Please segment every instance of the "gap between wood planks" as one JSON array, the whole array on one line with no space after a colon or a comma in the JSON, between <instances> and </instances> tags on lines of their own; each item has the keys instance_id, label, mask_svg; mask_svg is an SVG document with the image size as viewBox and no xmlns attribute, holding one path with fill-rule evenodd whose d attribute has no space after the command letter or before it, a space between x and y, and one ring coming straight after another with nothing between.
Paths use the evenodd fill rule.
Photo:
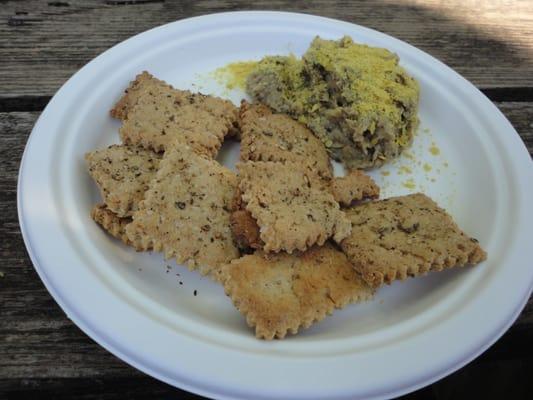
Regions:
<instances>
[{"instance_id":1,"label":"gap between wood planks","mask_svg":"<svg viewBox=\"0 0 533 400\"><path fill-rule=\"evenodd\" d=\"M34 95L24 95L26 96L8 97L0 97L0 112L29 112L42 111L46 107L52 96L42 95L44 96ZM499 88L482 88L479 90L492 101L497 102L533 102L533 87L501 87Z\"/></svg>"}]
</instances>

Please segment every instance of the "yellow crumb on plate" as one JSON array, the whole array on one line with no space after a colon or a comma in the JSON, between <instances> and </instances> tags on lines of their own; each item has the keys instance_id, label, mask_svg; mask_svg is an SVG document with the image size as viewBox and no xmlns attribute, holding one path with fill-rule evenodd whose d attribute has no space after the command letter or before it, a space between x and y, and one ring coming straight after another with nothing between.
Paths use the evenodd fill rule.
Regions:
<instances>
[{"instance_id":1,"label":"yellow crumb on plate","mask_svg":"<svg viewBox=\"0 0 533 400\"><path fill-rule=\"evenodd\" d=\"M212 76L219 84L224 84L226 88L230 90L237 89L245 89L246 83L246 79L258 62L256 61L242 61L238 62L230 63L213 71Z\"/></svg>"},{"instance_id":2,"label":"yellow crumb on plate","mask_svg":"<svg viewBox=\"0 0 533 400\"><path fill-rule=\"evenodd\" d=\"M402 182L402 186L409 189L415 189L416 187L416 185L413 179L409 179L407 180Z\"/></svg>"},{"instance_id":3,"label":"yellow crumb on plate","mask_svg":"<svg viewBox=\"0 0 533 400\"><path fill-rule=\"evenodd\" d=\"M440 149L433 143L429 149L430 153L435 156L439 155L440 153Z\"/></svg>"},{"instance_id":4,"label":"yellow crumb on plate","mask_svg":"<svg viewBox=\"0 0 533 400\"><path fill-rule=\"evenodd\" d=\"M410 174L412 173L412 169L409 167L404 165L399 167L399 172L398 172L400 175L404 173L406 174Z\"/></svg>"}]
</instances>

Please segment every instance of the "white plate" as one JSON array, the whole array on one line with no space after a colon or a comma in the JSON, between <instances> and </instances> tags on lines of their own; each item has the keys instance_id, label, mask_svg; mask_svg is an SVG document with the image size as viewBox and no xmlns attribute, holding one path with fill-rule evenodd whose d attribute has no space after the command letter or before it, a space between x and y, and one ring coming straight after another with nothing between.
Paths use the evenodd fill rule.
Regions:
<instances>
[{"instance_id":1,"label":"white plate","mask_svg":"<svg viewBox=\"0 0 533 400\"><path fill-rule=\"evenodd\" d=\"M519 136L495 106L468 82L446 66L416 48L384 34L352 24L313 16L272 12L245 12L213 15L179 21L142 33L105 52L76 73L52 99L34 128L25 151L20 172L18 194L20 224L31 259L47 288L69 317L92 338L121 359L160 380L202 395L220 398L256 399L383 398L399 395L431 383L467 363L491 345L509 327L530 295L533 280L532 257L532 163ZM490 258L478 267L445 272L403 282L381 289L373 302L349 307L297 336L270 342L256 340L219 285L177 266L170 267L159 255L138 254L106 236L89 218L89 210L99 197L86 171L83 153L118 141L117 124L107 113L134 75L145 69L180 88L202 87L207 92L224 92L207 79L209 71L235 60L258 59L266 54L302 53L315 35L335 39L347 33L359 42L385 47L399 54L402 64L421 82L421 130L413 149L417 162L405 158L385 169L394 172L386 177L375 171L387 195L407 193L406 180L422 188L453 214L462 229L479 239ZM237 149L229 148L221 159L231 163ZM411 165L411 175L396 175L400 165ZM428 152L432 141L441 151L437 157ZM434 168L429 173L422 168L427 161ZM241 95L233 91L230 95L236 101Z\"/></svg>"}]
</instances>

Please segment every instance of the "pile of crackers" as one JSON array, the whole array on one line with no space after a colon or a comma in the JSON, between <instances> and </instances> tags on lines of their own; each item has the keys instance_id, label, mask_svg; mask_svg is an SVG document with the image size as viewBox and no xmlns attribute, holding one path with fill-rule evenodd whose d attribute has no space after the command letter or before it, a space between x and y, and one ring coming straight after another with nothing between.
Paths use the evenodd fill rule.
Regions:
<instances>
[{"instance_id":1,"label":"pile of crackers","mask_svg":"<svg viewBox=\"0 0 533 400\"><path fill-rule=\"evenodd\" d=\"M260 339L282 338L323 319L334 311L352 303L371 299L376 289L383 284L436 270L481 262L487 256L476 240L463 233L446 212L424 194L417 194L379 200L379 188L372 179L361 171L355 170L342 177L335 177L325 146L309 129L285 115L274 113L265 105L242 102L240 109L225 99L176 89L144 71L132 82L111 112L111 116L122 121L119 133L122 143L88 153L86 157L89 172L99 188L103 202L92 209L91 217L110 234L139 251L157 251L219 282ZM229 137L240 141L240 159L235 172L219 164L215 158L224 140Z\"/></svg>"}]
</instances>

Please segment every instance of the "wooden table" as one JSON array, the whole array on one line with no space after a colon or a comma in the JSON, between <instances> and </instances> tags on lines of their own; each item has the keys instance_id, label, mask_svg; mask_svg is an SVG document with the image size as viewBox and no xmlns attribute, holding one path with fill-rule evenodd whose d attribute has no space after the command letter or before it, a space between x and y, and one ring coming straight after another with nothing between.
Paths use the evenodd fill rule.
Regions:
<instances>
[{"instance_id":1,"label":"wooden table","mask_svg":"<svg viewBox=\"0 0 533 400\"><path fill-rule=\"evenodd\" d=\"M84 334L68 319L48 293L32 267L21 238L16 209L16 191L19 162L28 136L40 112L59 87L78 69L104 50L135 34L168 22L202 14L243 9L265 9L298 11L342 19L385 32L419 47L452 67L480 88L510 120L520 134L531 154L533 146L533 1L496 1L386 0L373 3L362 1L207 1L166 1L162 0L90 1L75 0L47 1L26 0L22 1L0 1L0 244L1 251L0 278L0 398L111 399L136 398L198 398L159 382L130 367L103 349ZM522 399L533 392L531 377L525 372L533 367L533 300L528 305L511 329L486 353L464 368L439 382L405 397L411 399L451 399L468 397Z\"/></svg>"}]
</instances>

